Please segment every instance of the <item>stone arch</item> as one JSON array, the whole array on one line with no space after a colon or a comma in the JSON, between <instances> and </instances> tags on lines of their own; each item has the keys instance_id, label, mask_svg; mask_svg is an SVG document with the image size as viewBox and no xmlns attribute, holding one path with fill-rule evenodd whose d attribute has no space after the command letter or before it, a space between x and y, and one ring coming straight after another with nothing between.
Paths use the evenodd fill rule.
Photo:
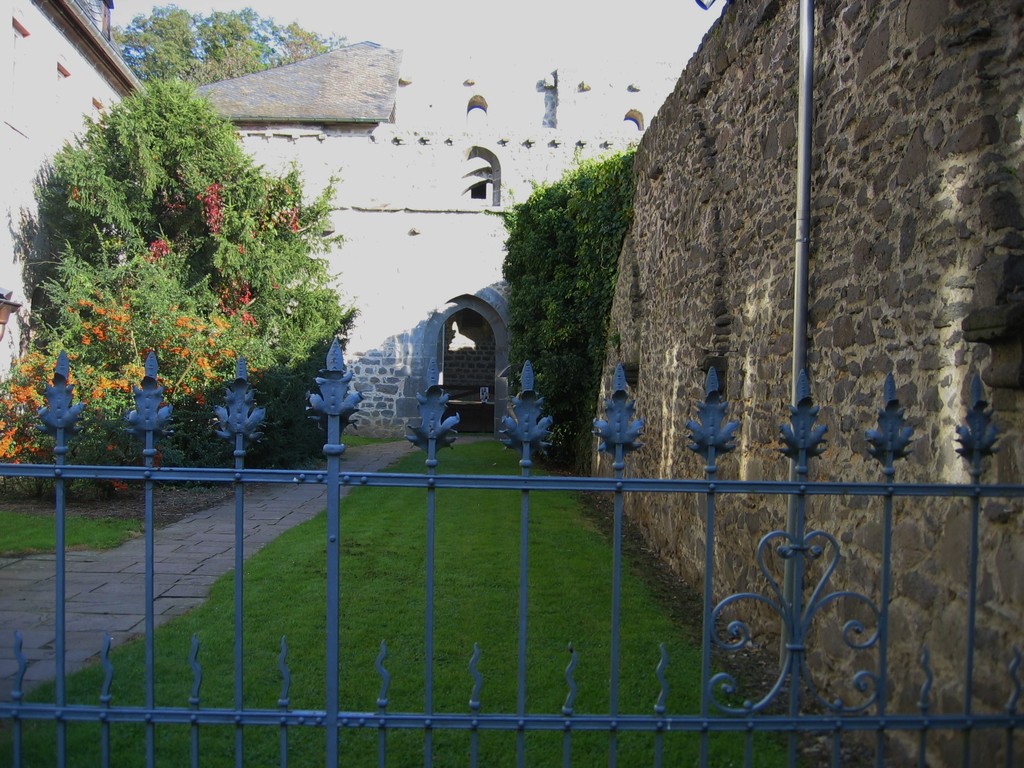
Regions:
<instances>
[{"instance_id":1,"label":"stone arch","mask_svg":"<svg viewBox=\"0 0 1024 768\"><path fill-rule=\"evenodd\" d=\"M500 162L494 152L479 146L474 146L467 152L467 163L472 163L472 169L463 175L463 179L473 179L471 184L463 190L463 194L469 193L471 198L486 200L490 191L491 205L498 207L501 203L501 169ZM481 160L484 164L471 162L475 160Z\"/></svg>"},{"instance_id":2,"label":"stone arch","mask_svg":"<svg viewBox=\"0 0 1024 768\"><path fill-rule=\"evenodd\" d=\"M424 342L432 348L446 390L451 396L452 410L459 410L463 420L462 431L486 421L490 428L486 430L496 435L507 408L507 381L502 375L509 365L508 352L507 308L503 297L497 290L487 289L475 295L465 294L451 298L445 307L430 318L424 331ZM486 355L488 368L476 379L470 375L452 382L451 357L448 348L451 342L453 323L459 325L460 335L484 345L483 354L476 355L475 365ZM490 387L490 401L484 408L480 402L479 389L483 386ZM448 356L449 370L446 377L446 352ZM423 377L413 372L417 382Z\"/></svg>"}]
</instances>

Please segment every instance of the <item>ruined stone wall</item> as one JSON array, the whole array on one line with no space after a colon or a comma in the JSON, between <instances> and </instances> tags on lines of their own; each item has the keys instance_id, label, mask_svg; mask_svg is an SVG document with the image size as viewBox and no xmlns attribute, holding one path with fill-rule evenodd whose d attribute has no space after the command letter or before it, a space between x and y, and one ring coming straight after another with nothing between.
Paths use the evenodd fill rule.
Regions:
<instances>
[{"instance_id":1,"label":"ruined stone wall","mask_svg":"<svg viewBox=\"0 0 1024 768\"><path fill-rule=\"evenodd\" d=\"M493 388L495 347L493 339L488 339L476 348L448 351L445 355L445 387L450 388L478 388L482 386L488 386Z\"/></svg>"},{"instance_id":2,"label":"ruined stone wall","mask_svg":"<svg viewBox=\"0 0 1024 768\"><path fill-rule=\"evenodd\" d=\"M818 0L817 11L808 373L830 442L826 454L811 465L813 479L880 480L879 466L867 456L864 430L875 427L886 375L891 372L916 435L912 455L897 468L898 481L968 482L966 463L955 453L955 425L962 422L973 376L983 373L1002 434L1000 452L985 471L985 482L1020 482L1024 465L1024 393L1020 388L1020 307L1024 217L1021 213L1024 3L957 0ZM629 459L632 475L702 477L703 465L688 449L686 422L703 393L704 368L718 366L733 417L741 421L736 451L718 462L721 478L787 479L788 463L778 452L778 425L789 420L798 84L797 0L754 0L729 5L640 142L636 163L635 221L623 250L610 333L607 380L616 361L637 365L637 414L646 419L645 447ZM896 502L891 666L893 708L914 712L923 677L916 659L928 644L936 677L934 709L949 712L961 708L969 505L905 500ZM980 710L1000 710L1010 693L1006 664L1024 625L1024 517L1019 500L987 502L983 510L975 704ZM784 524L786 500L722 497L716 529L716 597L763 587L753 559L760 536ZM812 503L808 526L835 534L845 557L832 586L879 595L882 501L844 498ZM702 501L633 496L627 512L643 526L651 546L690 582L700 585L704 567ZM848 669L849 650L833 640L844 616L823 617L810 660L816 668ZM760 638L771 644L771 624L761 617Z\"/></svg>"}]
</instances>

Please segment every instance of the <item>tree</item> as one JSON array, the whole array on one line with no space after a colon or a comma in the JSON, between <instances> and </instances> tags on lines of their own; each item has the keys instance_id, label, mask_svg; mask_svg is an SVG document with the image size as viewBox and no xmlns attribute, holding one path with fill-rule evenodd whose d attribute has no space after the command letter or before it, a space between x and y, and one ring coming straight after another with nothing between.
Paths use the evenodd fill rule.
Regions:
<instances>
[{"instance_id":1,"label":"tree","mask_svg":"<svg viewBox=\"0 0 1024 768\"><path fill-rule=\"evenodd\" d=\"M163 80L122 101L98 122L89 123L83 135L55 156L51 171L37 191L42 235L52 246L27 266L43 293L33 299L33 346L51 358L66 349L87 395L120 413L130 401L126 382L137 382L147 352L156 351L170 401L195 414L196 430L182 428L177 447L183 456L203 457L208 414L205 404L233 374L234 362L241 353L258 373L274 372L274 381L287 382L282 372L301 370L304 387L331 340L346 333L356 312L341 305L321 255L336 238L325 238L333 187L311 202L303 199L301 180L296 169L282 176L266 175L239 146L232 125L223 119L185 83ZM116 417L112 416L104 445L118 445Z\"/></svg>"},{"instance_id":2,"label":"tree","mask_svg":"<svg viewBox=\"0 0 1024 768\"><path fill-rule=\"evenodd\" d=\"M509 287L509 317L510 359L514 360L513 371L529 358L536 373L536 386L553 417L551 458L578 471L588 469L592 446L591 428L607 342L607 327L616 280L619 252L632 219L633 178L632 169L633 151L598 160L587 161L567 172L559 182L537 188L526 202L516 205L506 216L507 239L503 273Z\"/></svg>"},{"instance_id":3,"label":"tree","mask_svg":"<svg viewBox=\"0 0 1024 768\"><path fill-rule=\"evenodd\" d=\"M339 47L344 40L334 37L323 37L294 23L282 26L248 8L238 11L194 15L171 5L154 8L150 16L137 15L126 28L114 28L115 38L129 67L144 81L177 78L200 85L250 73L311 57Z\"/></svg>"}]
</instances>

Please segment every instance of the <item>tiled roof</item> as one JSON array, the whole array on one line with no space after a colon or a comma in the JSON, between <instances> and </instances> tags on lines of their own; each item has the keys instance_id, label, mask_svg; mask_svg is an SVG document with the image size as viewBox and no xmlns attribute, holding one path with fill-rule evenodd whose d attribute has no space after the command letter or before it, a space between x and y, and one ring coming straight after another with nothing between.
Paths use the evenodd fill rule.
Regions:
<instances>
[{"instance_id":1,"label":"tiled roof","mask_svg":"<svg viewBox=\"0 0 1024 768\"><path fill-rule=\"evenodd\" d=\"M220 114L232 120L326 122L386 122L392 117L397 91L401 51L385 48L370 42L362 42L301 61L232 79L212 83L198 89L200 94L207 97Z\"/></svg>"}]
</instances>

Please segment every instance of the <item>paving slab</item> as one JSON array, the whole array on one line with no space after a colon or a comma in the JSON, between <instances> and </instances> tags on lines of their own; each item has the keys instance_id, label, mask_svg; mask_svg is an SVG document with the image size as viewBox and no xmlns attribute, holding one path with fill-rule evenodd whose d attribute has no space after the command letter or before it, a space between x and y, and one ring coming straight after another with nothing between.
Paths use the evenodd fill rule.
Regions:
<instances>
[{"instance_id":1,"label":"paving slab","mask_svg":"<svg viewBox=\"0 0 1024 768\"><path fill-rule=\"evenodd\" d=\"M115 646L141 634L145 624L144 588L145 548L142 539L132 539L115 549L102 552L70 552L65 559L66 671L70 673L95 660L102 648L104 633L109 633ZM232 499L157 530L154 535L154 621L158 625L203 603L213 582L234 567L235 503ZM0 700L9 700L19 669L13 653L15 630L21 633L23 656L30 660L22 685L24 692L54 677L56 667L54 657L56 558L52 555L0 558ZM243 552L246 559L286 530L317 515L326 506L326 486L298 483L246 487ZM394 442L348 448L343 458L343 473L378 472L412 450L410 443Z\"/></svg>"}]
</instances>

